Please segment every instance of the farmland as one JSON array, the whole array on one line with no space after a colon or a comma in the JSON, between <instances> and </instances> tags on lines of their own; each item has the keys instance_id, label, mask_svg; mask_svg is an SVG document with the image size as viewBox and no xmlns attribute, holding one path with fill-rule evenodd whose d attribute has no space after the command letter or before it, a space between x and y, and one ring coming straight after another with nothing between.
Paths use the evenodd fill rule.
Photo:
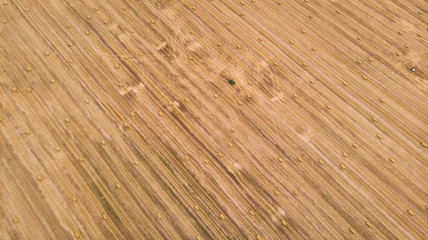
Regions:
<instances>
[{"instance_id":1,"label":"farmland","mask_svg":"<svg viewBox=\"0 0 428 240\"><path fill-rule=\"evenodd\" d=\"M112 1L0 0L0 239L424 239L428 234L428 3L417 0L389 1L322 1L202 0Z\"/></svg>"}]
</instances>

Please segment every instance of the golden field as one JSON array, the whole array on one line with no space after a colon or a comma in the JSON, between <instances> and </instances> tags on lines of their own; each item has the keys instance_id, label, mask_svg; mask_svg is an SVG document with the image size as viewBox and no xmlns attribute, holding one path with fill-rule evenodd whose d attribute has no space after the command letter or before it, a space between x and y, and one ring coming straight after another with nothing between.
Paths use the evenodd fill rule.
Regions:
<instances>
[{"instance_id":1,"label":"golden field","mask_svg":"<svg viewBox=\"0 0 428 240\"><path fill-rule=\"evenodd\" d=\"M360 1L168 0L149 1L137 0L120 1L0 0L0 239L363 239L423 239L428 237L428 17L428 3L419 0L387 1L364 0Z\"/></svg>"}]
</instances>

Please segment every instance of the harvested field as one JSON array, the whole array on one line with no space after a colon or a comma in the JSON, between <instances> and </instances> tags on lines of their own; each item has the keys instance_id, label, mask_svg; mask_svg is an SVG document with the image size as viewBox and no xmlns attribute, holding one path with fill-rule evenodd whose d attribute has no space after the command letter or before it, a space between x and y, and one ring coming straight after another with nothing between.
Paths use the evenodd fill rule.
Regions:
<instances>
[{"instance_id":1,"label":"harvested field","mask_svg":"<svg viewBox=\"0 0 428 240\"><path fill-rule=\"evenodd\" d=\"M0 17L0 239L363 239L427 239L428 233L428 3L420 0L386 1L321 1L203 0L111 1L1 0Z\"/></svg>"}]
</instances>

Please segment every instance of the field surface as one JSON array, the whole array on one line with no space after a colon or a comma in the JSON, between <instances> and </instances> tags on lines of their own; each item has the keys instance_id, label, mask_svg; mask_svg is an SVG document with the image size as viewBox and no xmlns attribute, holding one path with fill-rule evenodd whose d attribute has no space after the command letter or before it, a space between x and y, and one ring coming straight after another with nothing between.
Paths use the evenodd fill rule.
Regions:
<instances>
[{"instance_id":1,"label":"field surface","mask_svg":"<svg viewBox=\"0 0 428 240\"><path fill-rule=\"evenodd\" d=\"M348 1L318 0L273 1L263 0L125 0L0 0L0 239L321 239L428 239L428 3L422 0Z\"/></svg>"}]
</instances>

